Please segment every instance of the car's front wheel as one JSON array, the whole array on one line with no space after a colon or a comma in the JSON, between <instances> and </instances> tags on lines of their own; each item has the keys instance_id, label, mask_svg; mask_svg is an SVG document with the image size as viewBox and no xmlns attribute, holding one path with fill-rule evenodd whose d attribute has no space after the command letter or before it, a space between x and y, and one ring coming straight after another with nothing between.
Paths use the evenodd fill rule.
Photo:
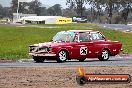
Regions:
<instances>
[{"instance_id":1,"label":"car's front wheel","mask_svg":"<svg viewBox=\"0 0 132 88\"><path fill-rule=\"evenodd\" d=\"M43 63L45 59L42 57L37 56L33 56L34 61L37 63Z\"/></svg>"},{"instance_id":2,"label":"car's front wheel","mask_svg":"<svg viewBox=\"0 0 132 88\"><path fill-rule=\"evenodd\" d=\"M67 52L63 50L62 50L58 53L57 58L58 59L56 59L58 63L65 62L67 60L68 56Z\"/></svg>"},{"instance_id":3,"label":"car's front wheel","mask_svg":"<svg viewBox=\"0 0 132 88\"><path fill-rule=\"evenodd\" d=\"M98 59L101 61L107 61L109 58L109 51L105 49L104 49Z\"/></svg>"}]
</instances>

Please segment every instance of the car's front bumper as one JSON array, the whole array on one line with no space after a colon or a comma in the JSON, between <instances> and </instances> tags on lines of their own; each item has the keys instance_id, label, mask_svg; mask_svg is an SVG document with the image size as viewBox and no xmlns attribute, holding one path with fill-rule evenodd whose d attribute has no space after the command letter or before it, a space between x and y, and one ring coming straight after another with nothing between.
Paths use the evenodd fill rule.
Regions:
<instances>
[{"instance_id":1,"label":"car's front bumper","mask_svg":"<svg viewBox=\"0 0 132 88\"><path fill-rule=\"evenodd\" d=\"M56 54L48 53L29 53L29 55L34 56L42 56L47 57L51 57L54 56L52 57L56 56Z\"/></svg>"}]
</instances>

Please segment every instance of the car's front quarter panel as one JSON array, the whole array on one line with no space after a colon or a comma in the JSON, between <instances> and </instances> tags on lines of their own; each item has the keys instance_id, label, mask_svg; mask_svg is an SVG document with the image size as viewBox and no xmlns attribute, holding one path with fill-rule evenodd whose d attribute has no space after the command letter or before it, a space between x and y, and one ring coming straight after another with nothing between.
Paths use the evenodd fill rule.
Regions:
<instances>
[{"instance_id":1,"label":"car's front quarter panel","mask_svg":"<svg viewBox=\"0 0 132 88\"><path fill-rule=\"evenodd\" d=\"M70 59L74 59L80 57L78 56L79 54L79 50L77 49L79 49L77 45L79 44L75 42L69 42L71 43L63 44L65 45L55 47L56 50L55 51L57 55L61 50L65 50L68 54L68 58Z\"/></svg>"}]
</instances>

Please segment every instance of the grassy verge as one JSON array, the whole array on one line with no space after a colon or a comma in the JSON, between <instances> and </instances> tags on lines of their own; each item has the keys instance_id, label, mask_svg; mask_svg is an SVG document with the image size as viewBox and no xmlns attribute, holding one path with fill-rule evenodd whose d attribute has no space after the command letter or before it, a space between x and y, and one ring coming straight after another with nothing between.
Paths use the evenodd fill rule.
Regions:
<instances>
[{"instance_id":1,"label":"grassy verge","mask_svg":"<svg viewBox=\"0 0 132 88\"><path fill-rule=\"evenodd\" d=\"M24 27L6 26L0 26L0 58L3 59L16 59L25 58L29 58L28 51L28 46L32 44L37 43L48 41L59 31L65 30L80 29L91 29L95 30L95 29L100 31L109 39L113 40L117 40L123 42L123 48L125 53L131 53L132 51L132 34L128 33L124 33L120 31L106 29L100 28L94 24L68 24L66 25L36 25L39 26L43 26L48 27L52 26L55 28L40 28Z\"/></svg>"}]
</instances>

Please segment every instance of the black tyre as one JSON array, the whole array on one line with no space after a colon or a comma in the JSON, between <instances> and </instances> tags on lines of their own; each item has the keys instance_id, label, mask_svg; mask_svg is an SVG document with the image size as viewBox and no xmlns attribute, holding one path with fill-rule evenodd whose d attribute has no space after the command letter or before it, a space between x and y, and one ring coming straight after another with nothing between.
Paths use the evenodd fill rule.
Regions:
<instances>
[{"instance_id":1,"label":"black tyre","mask_svg":"<svg viewBox=\"0 0 132 88\"><path fill-rule=\"evenodd\" d=\"M104 49L98 59L101 61L107 61L109 58L109 51L105 49Z\"/></svg>"},{"instance_id":2,"label":"black tyre","mask_svg":"<svg viewBox=\"0 0 132 88\"><path fill-rule=\"evenodd\" d=\"M67 52L63 50L62 50L58 53L56 61L59 63L64 62L67 60L68 56Z\"/></svg>"},{"instance_id":3,"label":"black tyre","mask_svg":"<svg viewBox=\"0 0 132 88\"><path fill-rule=\"evenodd\" d=\"M45 59L42 57L37 56L33 56L34 61L37 63L43 63Z\"/></svg>"},{"instance_id":4,"label":"black tyre","mask_svg":"<svg viewBox=\"0 0 132 88\"><path fill-rule=\"evenodd\" d=\"M76 81L79 85L83 86L85 83L86 85L87 79L83 76L78 76L76 77Z\"/></svg>"},{"instance_id":5,"label":"black tyre","mask_svg":"<svg viewBox=\"0 0 132 88\"><path fill-rule=\"evenodd\" d=\"M84 62L86 58L77 59L80 61L78 62Z\"/></svg>"}]
</instances>

